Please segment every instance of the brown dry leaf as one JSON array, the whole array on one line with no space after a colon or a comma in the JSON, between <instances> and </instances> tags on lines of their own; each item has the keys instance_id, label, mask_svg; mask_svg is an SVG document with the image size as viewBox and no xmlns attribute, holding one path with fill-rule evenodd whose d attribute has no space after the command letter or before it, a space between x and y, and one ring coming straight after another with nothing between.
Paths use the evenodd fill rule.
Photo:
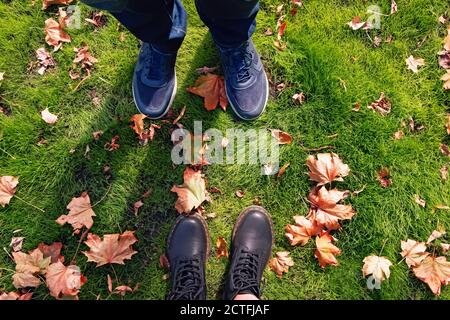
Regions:
<instances>
[{"instance_id":1,"label":"brown dry leaf","mask_svg":"<svg viewBox=\"0 0 450 320\"><path fill-rule=\"evenodd\" d=\"M433 241L441 237L447 233L443 230L434 230L431 234L427 240L426 244L430 244Z\"/></svg>"},{"instance_id":2,"label":"brown dry leaf","mask_svg":"<svg viewBox=\"0 0 450 320\"><path fill-rule=\"evenodd\" d=\"M284 164L280 169L277 174L277 178L278 178L285 174L286 170L290 165L289 161L288 163Z\"/></svg>"},{"instance_id":3,"label":"brown dry leaf","mask_svg":"<svg viewBox=\"0 0 450 320\"><path fill-rule=\"evenodd\" d=\"M187 167L183 174L184 184L179 186L174 185L171 190L172 192L176 192L178 196L175 206L178 213L190 213L194 209L198 208L205 200L208 200L208 193L206 190L206 181L202 178L202 174L200 170L197 171L191 168Z\"/></svg>"},{"instance_id":4,"label":"brown dry leaf","mask_svg":"<svg viewBox=\"0 0 450 320\"><path fill-rule=\"evenodd\" d=\"M408 68L410 70L415 73L418 73L418 67L421 66L425 65L425 60L421 58L414 58L411 54L405 61Z\"/></svg>"},{"instance_id":5,"label":"brown dry leaf","mask_svg":"<svg viewBox=\"0 0 450 320\"><path fill-rule=\"evenodd\" d=\"M70 4L73 0L43 0L42 3L42 10L45 10L52 5L66 5Z\"/></svg>"},{"instance_id":6,"label":"brown dry leaf","mask_svg":"<svg viewBox=\"0 0 450 320\"><path fill-rule=\"evenodd\" d=\"M401 247L402 251L401 254L405 259L406 264L407 263L408 267L413 267L419 265L430 253L426 252L427 247L424 242L418 242L414 240L409 239L406 241L401 241Z\"/></svg>"},{"instance_id":7,"label":"brown dry leaf","mask_svg":"<svg viewBox=\"0 0 450 320\"><path fill-rule=\"evenodd\" d=\"M426 201L419 196L420 195L415 194L414 197L414 201L419 205L422 207L425 207L426 205Z\"/></svg>"},{"instance_id":8,"label":"brown dry leaf","mask_svg":"<svg viewBox=\"0 0 450 320\"><path fill-rule=\"evenodd\" d=\"M384 93L382 92L379 99L367 106L367 108L371 109L379 113L384 116L385 115L389 114L391 111L391 102L386 98Z\"/></svg>"},{"instance_id":9,"label":"brown dry leaf","mask_svg":"<svg viewBox=\"0 0 450 320\"><path fill-rule=\"evenodd\" d=\"M270 27L266 29L264 33L264 35L269 36L273 35L273 32L272 27L271 29Z\"/></svg>"},{"instance_id":10,"label":"brown dry leaf","mask_svg":"<svg viewBox=\"0 0 450 320\"><path fill-rule=\"evenodd\" d=\"M228 245L226 241L223 237L218 237L216 241L216 257L219 258L223 257L228 258L229 254L228 249Z\"/></svg>"},{"instance_id":11,"label":"brown dry leaf","mask_svg":"<svg viewBox=\"0 0 450 320\"><path fill-rule=\"evenodd\" d=\"M340 255L341 251L339 248L332 244L332 241L335 239L327 232L323 232L321 236L316 236L316 246L315 257L318 259L320 267L325 268L329 264L335 266L339 265L335 255Z\"/></svg>"},{"instance_id":12,"label":"brown dry leaf","mask_svg":"<svg viewBox=\"0 0 450 320\"><path fill-rule=\"evenodd\" d=\"M390 14L393 14L397 12L398 11L397 2L396 4L395 0L392 0L391 5L391 9Z\"/></svg>"},{"instance_id":13,"label":"brown dry leaf","mask_svg":"<svg viewBox=\"0 0 450 320\"><path fill-rule=\"evenodd\" d=\"M218 104L225 112L228 104L228 101L226 96L224 80L223 76L216 75L209 72L208 74L200 76L196 81L194 87L187 88L188 92L195 94L204 98L204 106L206 110L210 111L215 110Z\"/></svg>"},{"instance_id":14,"label":"brown dry leaf","mask_svg":"<svg viewBox=\"0 0 450 320\"><path fill-rule=\"evenodd\" d=\"M91 14L90 17L85 19L86 22L93 24L96 28L100 28L104 26L107 22L107 17L104 13L100 11L96 11Z\"/></svg>"},{"instance_id":15,"label":"brown dry leaf","mask_svg":"<svg viewBox=\"0 0 450 320\"><path fill-rule=\"evenodd\" d=\"M54 47L54 51L56 51L62 46L62 42L65 42L70 43L71 39L69 35L63 31L61 25L56 21L52 18L50 18L45 21L45 28L44 30L46 34L45 39L46 43Z\"/></svg>"},{"instance_id":16,"label":"brown dry leaf","mask_svg":"<svg viewBox=\"0 0 450 320\"><path fill-rule=\"evenodd\" d=\"M48 124L52 125L56 123L58 119L58 116L49 112L48 108L47 108L42 111L41 112L41 118Z\"/></svg>"},{"instance_id":17,"label":"brown dry leaf","mask_svg":"<svg viewBox=\"0 0 450 320\"><path fill-rule=\"evenodd\" d=\"M133 292L133 289L131 287L123 285L116 287L112 293L115 294L120 294L122 296L126 296L124 295L128 292Z\"/></svg>"},{"instance_id":18,"label":"brown dry leaf","mask_svg":"<svg viewBox=\"0 0 450 320\"><path fill-rule=\"evenodd\" d=\"M444 40L444 48L445 50L450 51L450 26L449 24L447 31L448 33L445 39Z\"/></svg>"},{"instance_id":19,"label":"brown dry leaf","mask_svg":"<svg viewBox=\"0 0 450 320\"><path fill-rule=\"evenodd\" d=\"M427 256L418 266L413 268L413 271L417 278L426 283L427 283L430 288L435 295L440 295L441 291L441 285L447 285L450 281L450 262L448 262L444 256L439 257Z\"/></svg>"},{"instance_id":20,"label":"brown dry leaf","mask_svg":"<svg viewBox=\"0 0 450 320\"><path fill-rule=\"evenodd\" d=\"M76 55L73 61L73 67L70 74L74 74L79 75L79 73L75 73L74 69L78 64L80 68L86 72L89 77L91 69L92 68L94 64L98 62L98 60L90 54L89 49L90 48L86 45L80 48L74 48L74 52L76 52Z\"/></svg>"},{"instance_id":21,"label":"brown dry leaf","mask_svg":"<svg viewBox=\"0 0 450 320\"><path fill-rule=\"evenodd\" d=\"M3 208L4 207L9 204L9 203L11 199L14 195L16 191L16 188L19 182L19 178L18 177L10 176L0 176L0 204Z\"/></svg>"},{"instance_id":22,"label":"brown dry leaf","mask_svg":"<svg viewBox=\"0 0 450 320\"><path fill-rule=\"evenodd\" d=\"M450 151L448 146L444 144L440 144L440 149L441 153L445 156L450 157Z\"/></svg>"},{"instance_id":23,"label":"brown dry leaf","mask_svg":"<svg viewBox=\"0 0 450 320\"><path fill-rule=\"evenodd\" d=\"M286 49L287 45L288 44L284 43L280 40L275 40L274 43L275 48L280 51L284 51Z\"/></svg>"},{"instance_id":24,"label":"brown dry leaf","mask_svg":"<svg viewBox=\"0 0 450 320\"><path fill-rule=\"evenodd\" d=\"M235 194L238 198L243 198L245 194L245 192L241 190L237 190L236 189Z\"/></svg>"},{"instance_id":25,"label":"brown dry leaf","mask_svg":"<svg viewBox=\"0 0 450 320\"><path fill-rule=\"evenodd\" d=\"M362 270L364 277L371 274L373 278L379 283L390 277L390 269L389 269L392 264L386 257L381 257L373 255L364 258L364 264Z\"/></svg>"},{"instance_id":26,"label":"brown dry leaf","mask_svg":"<svg viewBox=\"0 0 450 320\"><path fill-rule=\"evenodd\" d=\"M86 283L87 279L82 275L79 268L75 265L65 266L59 261L50 265L46 274L46 282L52 296L58 299L64 298L68 298L77 299L77 295L82 285Z\"/></svg>"},{"instance_id":27,"label":"brown dry leaf","mask_svg":"<svg viewBox=\"0 0 450 320\"><path fill-rule=\"evenodd\" d=\"M38 277L39 274L45 274L50 264L50 258L44 258L43 253L39 249L35 249L28 254L21 252L14 252L12 253L14 260L16 264L16 272L13 276L13 284L16 288L37 287L40 285L40 280Z\"/></svg>"},{"instance_id":28,"label":"brown dry leaf","mask_svg":"<svg viewBox=\"0 0 450 320\"><path fill-rule=\"evenodd\" d=\"M448 178L448 166L444 166L440 169L440 173L441 179L442 181L446 181Z\"/></svg>"},{"instance_id":29,"label":"brown dry leaf","mask_svg":"<svg viewBox=\"0 0 450 320\"><path fill-rule=\"evenodd\" d=\"M400 131L395 132L393 136L395 140L401 140L399 139L403 138L404 134L403 130L398 130Z\"/></svg>"},{"instance_id":30,"label":"brown dry leaf","mask_svg":"<svg viewBox=\"0 0 450 320\"><path fill-rule=\"evenodd\" d=\"M11 300L9 301L18 300L31 300L33 294L34 293L30 292L23 294L18 293L20 292L8 292L10 293L2 292L4 293L0 293L0 301L4 301Z\"/></svg>"},{"instance_id":31,"label":"brown dry leaf","mask_svg":"<svg viewBox=\"0 0 450 320\"><path fill-rule=\"evenodd\" d=\"M318 153L317 158L312 155L308 156L306 164L310 171L309 176L310 180L317 182L317 186L321 186L325 184L330 183L333 181L343 181L343 177L347 176L350 170L348 165L344 164L337 154L333 153Z\"/></svg>"},{"instance_id":32,"label":"brown dry leaf","mask_svg":"<svg viewBox=\"0 0 450 320\"><path fill-rule=\"evenodd\" d=\"M272 137L276 139L277 143L281 145L287 144L291 144L293 140L291 136L287 133L277 129L269 129L271 132Z\"/></svg>"},{"instance_id":33,"label":"brown dry leaf","mask_svg":"<svg viewBox=\"0 0 450 320\"><path fill-rule=\"evenodd\" d=\"M63 225L67 223L71 224L75 232L85 227L90 230L93 224L93 217L96 215L92 208L89 196L87 192L83 192L80 197L76 197L72 198L71 202L66 207L69 211L68 215L61 215L56 221L58 224Z\"/></svg>"},{"instance_id":34,"label":"brown dry leaf","mask_svg":"<svg viewBox=\"0 0 450 320\"><path fill-rule=\"evenodd\" d=\"M358 30L362 28L365 29L369 28L368 23L360 20L362 19L358 16L355 16L351 21L346 24L353 30Z\"/></svg>"},{"instance_id":35,"label":"brown dry leaf","mask_svg":"<svg viewBox=\"0 0 450 320\"><path fill-rule=\"evenodd\" d=\"M354 108L353 106L352 111L358 112L360 110L361 106L362 105L358 102L357 101L354 105Z\"/></svg>"},{"instance_id":36,"label":"brown dry leaf","mask_svg":"<svg viewBox=\"0 0 450 320\"><path fill-rule=\"evenodd\" d=\"M348 195L349 191L340 191L336 189L328 190L322 186L323 187L313 189L310 193L308 198L311 203L311 208L307 217L330 230L340 229L339 220L347 220L352 218L356 214L351 205L340 204Z\"/></svg>"},{"instance_id":37,"label":"brown dry leaf","mask_svg":"<svg viewBox=\"0 0 450 320\"><path fill-rule=\"evenodd\" d=\"M303 216L294 216L295 225L288 224L285 228L285 235L289 241L292 246L299 244L303 246L308 242L311 237L316 235L321 232L321 228L317 225L316 221L312 221L308 219Z\"/></svg>"},{"instance_id":38,"label":"brown dry leaf","mask_svg":"<svg viewBox=\"0 0 450 320\"><path fill-rule=\"evenodd\" d=\"M139 212L139 210L144 204L142 200L138 200L138 201L134 203L134 215L137 216Z\"/></svg>"},{"instance_id":39,"label":"brown dry leaf","mask_svg":"<svg viewBox=\"0 0 450 320\"><path fill-rule=\"evenodd\" d=\"M43 75L47 69L47 68L52 67L56 65L56 63L50 54L44 49L46 48L40 48L35 51L37 62L37 66L38 68L37 73L41 75Z\"/></svg>"},{"instance_id":40,"label":"brown dry leaf","mask_svg":"<svg viewBox=\"0 0 450 320\"><path fill-rule=\"evenodd\" d=\"M61 255L61 250L63 246L61 242L55 242L50 245L46 245L45 243L41 243L38 245L38 249L43 253L44 258L50 257L51 261L51 263L56 263L57 261L64 262L64 256Z\"/></svg>"},{"instance_id":41,"label":"brown dry leaf","mask_svg":"<svg viewBox=\"0 0 450 320\"><path fill-rule=\"evenodd\" d=\"M140 141L144 141L148 140L148 134L145 134L144 123L144 119L148 117L147 116L143 114L135 114L130 118L129 122L133 122L133 124L129 127L137 134Z\"/></svg>"},{"instance_id":42,"label":"brown dry leaf","mask_svg":"<svg viewBox=\"0 0 450 320\"><path fill-rule=\"evenodd\" d=\"M88 257L88 262L96 262L98 267L106 264L110 264L114 263L119 264L125 264L124 260L129 259L138 252L133 250L132 245L138 241L133 232L131 231L126 231L122 234L108 234L104 235L103 240L97 235L89 233L87 239L84 243L90 248L90 251L83 251L83 254Z\"/></svg>"},{"instance_id":43,"label":"brown dry leaf","mask_svg":"<svg viewBox=\"0 0 450 320\"><path fill-rule=\"evenodd\" d=\"M389 170L386 168L382 168L377 174L377 179L382 187L384 188L389 187L392 183L392 181L390 177Z\"/></svg>"},{"instance_id":44,"label":"brown dry leaf","mask_svg":"<svg viewBox=\"0 0 450 320\"><path fill-rule=\"evenodd\" d=\"M437 53L439 58L438 57L439 64L442 68L446 69L450 69L450 51L442 51Z\"/></svg>"},{"instance_id":45,"label":"brown dry leaf","mask_svg":"<svg viewBox=\"0 0 450 320\"><path fill-rule=\"evenodd\" d=\"M96 131L92 133L93 138L96 142L97 141L101 138L100 137L105 133L101 130L97 131Z\"/></svg>"},{"instance_id":46,"label":"brown dry leaf","mask_svg":"<svg viewBox=\"0 0 450 320\"><path fill-rule=\"evenodd\" d=\"M13 252L17 252L22 250L22 248L24 237L12 237L11 241L9 246L10 246Z\"/></svg>"},{"instance_id":47,"label":"brown dry leaf","mask_svg":"<svg viewBox=\"0 0 450 320\"><path fill-rule=\"evenodd\" d=\"M166 269L168 270L170 267L169 261L168 260L166 256L167 255L161 254L159 260L161 268Z\"/></svg>"},{"instance_id":48,"label":"brown dry leaf","mask_svg":"<svg viewBox=\"0 0 450 320\"><path fill-rule=\"evenodd\" d=\"M300 105L304 103L305 99L306 98L304 93L302 92L299 93L295 93L292 97L292 101L293 99L294 103L296 103L300 104Z\"/></svg>"},{"instance_id":49,"label":"brown dry leaf","mask_svg":"<svg viewBox=\"0 0 450 320\"><path fill-rule=\"evenodd\" d=\"M441 78L444 82L443 86L445 90L450 90L450 70L447 70L447 73L442 76Z\"/></svg>"},{"instance_id":50,"label":"brown dry leaf","mask_svg":"<svg viewBox=\"0 0 450 320\"><path fill-rule=\"evenodd\" d=\"M294 263L293 259L289 256L289 252L284 251L282 252L278 252L276 253L276 257L271 259L268 264L270 269L274 271L278 276L281 280L283 273L287 273L289 271L289 267L293 267Z\"/></svg>"},{"instance_id":51,"label":"brown dry leaf","mask_svg":"<svg viewBox=\"0 0 450 320\"><path fill-rule=\"evenodd\" d=\"M105 149L112 152L113 151L118 150L120 146L117 142L120 138L120 136L119 135L115 135L112 139L111 142L106 142L104 146Z\"/></svg>"},{"instance_id":52,"label":"brown dry leaf","mask_svg":"<svg viewBox=\"0 0 450 320\"><path fill-rule=\"evenodd\" d=\"M442 252L445 253L449 251L450 249L450 244L443 243L439 244L441 245Z\"/></svg>"}]
</instances>

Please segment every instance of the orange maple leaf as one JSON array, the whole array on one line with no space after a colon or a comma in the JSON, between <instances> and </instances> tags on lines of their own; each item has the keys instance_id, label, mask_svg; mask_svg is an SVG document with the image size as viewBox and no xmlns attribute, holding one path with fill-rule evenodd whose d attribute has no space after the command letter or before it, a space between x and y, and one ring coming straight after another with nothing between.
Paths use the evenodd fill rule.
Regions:
<instances>
[{"instance_id":1,"label":"orange maple leaf","mask_svg":"<svg viewBox=\"0 0 450 320\"><path fill-rule=\"evenodd\" d=\"M206 190L206 184L203 178L200 170L196 171L191 168L187 167L184 172L183 177L184 181L183 185L179 186L174 185L171 190L172 192L176 192L178 196L175 206L178 213L190 213L194 209L198 208L205 200L208 200L208 193Z\"/></svg>"},{"instance_id":2,"label":"orange maple leaf","mask_svg":"<svg viewBox=\"0 0 450 320\"><path fill-rule=\"evenodd\" d=\"M89 246L90 250L82 253L88 257L88 261L96 262L98 267L106 264L110 264L114 263L119 264L124 264L124 259L129 259L138 252L133 250L132 245L138 241L133 232L131 231L127 231L122 234L110 234L104 235L103 242L100 237L94 234L88 233L87 239L84 243Z\"/></svg>"},{"instance_id":3,"label":"orange maple leaf","mask_svg":"<svg viewBox=\"0 0 450 320\"><path fill-rule=\"evenodd\" d=\"M291 136L287 133L277 129L269 129L271 132L272 137L275 138L278 144L288 144L292 143L293 140Z\"/></svg>"},{"instance_id":4,"label":"orange maple leaf","mask_svg":"<svg viewBox=\"0 0 450 320\"><path fill-rule=\"evenodd\" d=\"M44 30L46 35L45 37L45 41L50 45L54 47L54 51L57 51L60 47L60 42L71 42L71 39L69 35L63 31L61 25L52 18L50 18L45 21L45 26Z\"/></svg>"},{"instance_id":5,"label":"orange maple leaf","mask_svg":"<svg viewBox=\"0 0 450 320\"><path fill-rule=\"evenodd\" d=\"M316 247L315 256L319 261L320 267L325 268L328 264L336 266L339 264L335 256L340 254L341 250L337 247L331 243L335 239L327 232L323 232L321 236L316 236Z\"/></svg>"},{"instance_id":6,"label":"orange maple leaf","mask_svg":"<svg viewBox=\"0 0 450 320\"><path fill-rule=\"evenodd\" d=\"M441 285L450 283L450 262L448 262L444 256L437 257L431 256L427 256L419 265L413 268L413 271L417 278L426 283L427 283L430 288L435 295L440 295L441 289Z\"/></svg>"},{"instance_id":7,"label":"orange maple leaf","mask_svg":"<svg viewBox=\"0 0 450 320\"><path fill-rule=\"evenodd\" d=\"M305 245L309 240L313 236L318 234L321 230L320 226L317 225L316 221L312 221L308 219L303 216L294 216L295 225L288 224L285 228L285 235L288 239L291 245L294 246L298 244Z\"/></svg>"},{"instance_id":8,"label":"orange maple leaf","mask_svg":"<svg viewBox=\"0 0 450 320\"><path fill-rule=\"evenodd\" d=\"M225 112L228 104L228 101L226 95L224 80L223 76L216 75L211 73L207 73L206 75L203 75L198 78L195 83L195 86L187 88L188 92L195 94L204 98L204 106L206 110L210 111L215 110L218 104Z\"/></svg>"},{"instance_id":9,"label":"orange maple leaf","mask_svg":"<svg viewBox=\"0 0 450 320\"><path fill-rule=\"evenodd\" d=\"M0 179L0 204L3 208L4 207L9 203L11 199L14 195L16 191L16 188L19 182L19 178L18 177L10 176L1 176Z\"/></svg>"},{"instance_id":10,"label":"orange maple leaf","mask_svg":"<svg viewBox=\"0 0 450 320\"><path fill-rule=\"evenodd\" d=\"M318 224L324 226L330 230L340 229L339 220L347 220L352 218L356 213L350 205L338 204L347 197L349 191L340 191L336 189L328 190L322 186L322 187L313 189L308 196L311 203L311 208L307 218L317 221Z\"/></svg>"},{"instance_id":11,"label":"orange maple leaf","mask_svg":"<svg viewBox=\"0 0 450 320\"><path fill-rule=\"evenodd\" d=\"M16 288L37 287L40 285L40 281L38 277L39 274L45 274L50 264L50 257L44 258L43 253L39 249L35 249L28 254L21 252L14 252L12 253L14 260L16 264L16 272L13 276L13 283Z\"/></svg>"},{"instance_id":12,"label":"orange maple leaf","mask_svg":"<svg viewBox=\"0 0 450 320\"><path fill-rule=\"evenodd\" d=\"M284 251L282 252L278 252L276 253L276 257L272 258L269 262L269 268L275 272L278 276L280 278L282 277L283 273L287 273L289 271L289 267L293 266L295 264L294 263L293 259L289 256L289 252Z\"/></svg>"},{"instance_id":13,"label":"orange maple leaf","mask_svg":"<svg viewBox=\"0 0 450 320\"><path fill-rule=\"evenodd\" d=\"M93 226L93 221L92 217L96 216L96 215L92 208L89 196L87 192L83 192L80 197L76 197L72 198L71 202L66 206L69 211L69 215L61 215L56 221L58 224L63 225L67 223L71 224L74 229L74 232L78 232L81 228L85 227L89 229Z\"/></svg>"},{"instance_id":14,"label":"orange maple leaf","mask_svg":"<svg viewBox=\"0 0 450 320\"><path fill-rule=\"evenodd\" d=\"M79 268L75 265L65 266L59 261L50 265L46 274L46 282L52 296L56 298L63 298L64 296L68 296L77 299L77 295L82 285L86 283L87 279L82 275Z\"/></svg>"},{"instance_id":15,"label":"orange maple leaf","mask_svg":"<svg viewBox=\"0 0 450 320\"><path fill-rule=\"evenodd\" d=\"M226 241L223 237L218 237L216 241L216 257L218 258L222 257L226 257L226 259L229 255L228 250L228 245Z\"/></svg>"},{"instance_id":16,"label":"orange maple leaf","mask_svg":"<svg viewBox=\"0 0 450 320\"><path fill-rule=\"evenodd\" d=\"M333 181L343 181L343 177L347 176L350 170L348 166L342 162L338 155L331 153L317 153L317 159L312 155L309 156L306 163L310 171L309 176L310 180L318 182L318 186L324 185Z\"/></svg>"}]
</instances>

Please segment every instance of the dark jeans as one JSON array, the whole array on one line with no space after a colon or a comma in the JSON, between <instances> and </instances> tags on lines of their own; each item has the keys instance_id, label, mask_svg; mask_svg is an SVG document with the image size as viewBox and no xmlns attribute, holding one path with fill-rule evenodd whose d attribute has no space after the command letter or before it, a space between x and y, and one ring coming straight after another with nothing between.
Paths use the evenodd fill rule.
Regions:
<instances>
[{"instance_id":1,"label":"dark jeans","mask_svg":"<svg viewBox=\"0 0 450 320\"><path fill-rule=\"evenodd\" d=\"M151 43L162 50L167 51L177 51L186 35L187 15L180 0L82 0L82 2L98 8L110 11L124 26L140 40ZM249 39L255 30L256 23L255 19L259 8L259 0L194 0L201 19L209 28L216 43L224 47L234 47Z\"/></svg>"}]
</instances>

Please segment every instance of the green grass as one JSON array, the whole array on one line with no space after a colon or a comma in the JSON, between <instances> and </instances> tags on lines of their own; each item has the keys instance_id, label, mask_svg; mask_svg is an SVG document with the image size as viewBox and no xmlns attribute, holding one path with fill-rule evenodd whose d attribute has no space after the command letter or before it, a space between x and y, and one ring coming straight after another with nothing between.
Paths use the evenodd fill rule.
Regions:
<instances>
[{"instance_id":1,"label":"green grass","mask_svg":"<svg viewBox=\"0 0 450 320\"><path fill-rule=\"evenodd\" d=\"M192 1L184 1L189 17L189 33L179 53L177 64L179 88L174 107L175 114L186 104L187 112L181 123L191 129L195 120L203 120L203 128L277 128L289 132L296 142L281 149L281 163L292 163L285 176L278 180L259 175L259 166L237 165L213 165L204 169L210 186L219 187L225 195L213 194L213 203L205 205L207 212L216 212L217 218L208 221L213 242L219 236L229 238L234 221L241 210L258 195L274 220L276 232L275 250L290 250L296 264L280 281L272 271L265 272L264 299L435 299L428 287L413 276L404 262L399 264L400 240L412 239L423 240L439 225L450 229L449 211L431 209L436 204L450 204L450 185L440 181L439 169L449 161L439 151L439 143L450 143L444 128L444 117L450 102L450 94L443 91L440 77L444 72L438 66L436 53L440 50L447 29L436 20L449 8L443 0L398 0L399 13L382 19L380 34L385 40L391 34L395 40L375 48L363 31L353 31L345 24L356 15L364 15L368 4L363 1L305 1L307 8L289 20L286 35L287 51L279 52L272 46L273 38L263 34L268 27L276 28L275 7L280 1L262 1L254 41L274 82L287 82L290 87L270 99L266 112L259 120L249 123L235 122L229 112L204 110L201 99L186 92L186 88L195 82L197 67L219 65L218 57L207 29L198 18ZM20 177L17 195L43 209L43 213L14 198L8 207L0 209L0 247L7 247L15 229L24 229L20 234L25 237L24 250L31 250L41 242L61 241L66 245L63 252L68 262L75 252L78 238L71 235L71 227L58 225L53 221L65 211L65 207L72 197L88 190L93 203L99 201L111 185L109 193L95 209L97 216L91 232L101 235L135 229L139 241L135 247L139 252L124 266L114 266L122 285L140 283L140 289L125 299L163 299L169 284L161 279L165 271L159 267L159 256L163 253L165 239L177 215L174 206L176 197L170 190L173 184L182 182L183 166L173 168L170 157L171 143L167 129L158 131L154 143L140 147L126 121L136 112L131 95L130 82L138 48L138 41L127 32L124 42L120 42L116 21L110 16L106 26L97 31L89 24L70 32L72 42L53 55L58 65L43 76L27 72L28 63L34 60L34 51L44 45L43 22L57 10L41 11L39 2L33 8L29 1L0 2L0 71L6 72L0 91L4 104L13 110L11 116L0 115L1 147L16 159L0 151L0 175L15 175ZM314 244L291 248L284 236L284 227L295 214L305 215L309 206L305 199L312 185L308 180L305 147L314 148L331 144L353 171L339 187L356 190L367 184L363 192L349 201L359 213L336 234L342 253L338 258L340 266L321 269L313 255ZM88 279L80 294L81 299L119 299L108 294L105 276L113 272L109 266L97 268L81 254L75 259ZM382 290L369 291L361 272L364 256L379 254L384 244L382 254L394 262L390 279L382 284ZM99 59L90 78L74 93L76 82L67 76L74 56L73 48L89 44L92 54ZM220 291L228 261L212 256L207 263L208 298L215 299ZM13 290L11 277L14 264L2 249L0 255L0 290ZM394 105L390 115L383 117L365 108L384 91ZM410 116L426 127L422 131L408 134L397 142L391 137ZM406 69L404 59L410 55L425 58L427 63L417 75ZM390 169L393 182L391 187L382 189L376 180L376 171L385 165ZM61 118L55 126L48 126L40 118L39 112L47 107ZM138 217L134 217L133 205L148 188L155 190L141 209ZM112 153L102 148L116 133L120 135L120 149ZM291 102L292 93L304 91L308 101L300 107ZM50 299L47 289L43 285L36 290L35 299ZM413 202L413 194L419 194L428 202L425 209ZM93 89L101 99L101 107L95 107L89 95ZM110 164L113 179L105 180L101 167ZM92 131L105 130L99 142L92 141ZM439 299L450 299L450 289L445 286ZM233 193L238 189L245 190L245 196L239 200ZM350 111L356 101L362 104L361 112ZM387 12L390 1L375 1ZM46 138L48 145L36 146L41 136ZM82 5L83 18L93 9ZM87 144L90 148L90 159L83 157Z\"/></svg>"}]
</instances>

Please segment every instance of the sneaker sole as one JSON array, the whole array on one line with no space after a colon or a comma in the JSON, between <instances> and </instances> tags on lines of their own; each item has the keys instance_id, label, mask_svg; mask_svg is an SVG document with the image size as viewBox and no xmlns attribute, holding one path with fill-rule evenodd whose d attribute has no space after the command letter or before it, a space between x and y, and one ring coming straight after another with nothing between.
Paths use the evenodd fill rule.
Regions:
<instances>
[{"instance_id":1,"label":"sneaker sole","mask_svg":"<svg viewBox=\"0 0 450 320\"><path fill-rule=\"evenodd\" d=\"M230 106L232 109L235 115L240 119L246 121L250 121L255 120L261 116L265 111L266 107L268 103L269 93L269 85L267 75L264 69L265 80L266 84L266 97L263 110L262 111L259 115L253 118L245 118L240 116L236 109L231 102L230 98L228 93L227 86L225 86L226 95Z\"/></svg>"},{"instance_id":2,"label":"sneaker sole","mask_svg":"<svg viewBox=\"0 0 450 320\"><path fill-rule=\"evenodd\" d=\"M132 83L132 90L133 100L136 107L139 113L143 114L147 116L151 119L156 120L160 119L166 116L172 105L176 95L177 89L177 77L175 72L175 82L173 91L170 99L168 105L161 116L157 117L151 117L144 113L140 110L136 101L133 85L134 81Z\"/></svg>"},{"instance_id":3,"label":"sneaker sole","mask_svg":"<svg viewBox=\"0 0 450 320\"><path fill-rule=\"evenodd\" d=\"M206 232L207 242L207 246L205 263L208 258L211 254L211 240L208 227L206 221L200 214L196 213L194 215L200 218L200 220ZM170 246L173 233L175 231L176 227L184 217L180 215L175 222L175 223L168 237L166 245L166 258L167 256L167 250ZM169 263L169 267L170 265L170 261L168 261Z\"/></svg>"}]
</instances>

